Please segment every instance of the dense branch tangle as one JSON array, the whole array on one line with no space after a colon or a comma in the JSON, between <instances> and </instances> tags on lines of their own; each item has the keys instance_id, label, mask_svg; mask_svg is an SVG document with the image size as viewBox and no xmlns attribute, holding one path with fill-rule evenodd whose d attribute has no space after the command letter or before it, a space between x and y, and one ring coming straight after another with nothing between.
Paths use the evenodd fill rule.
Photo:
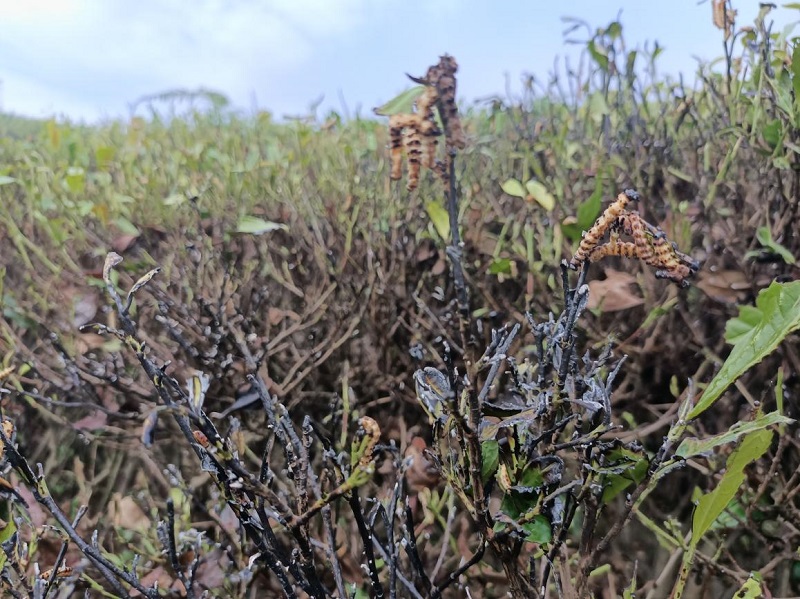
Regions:
<instances>
[{"instance_id":1,"label":"dense branch tangle","mask_svg":"<svg viewBox=\"0 0 800 599\"><path fill-rule=\"evenodd\" d=\"M656 277L668 279L683 287L689 286L689 280L699 269L699 264L687 255L679 251L675 243L668 240L663 230L650 224L642 218L638 212L625 209L630 201L638 201L639 195L636 191L628 189L619 194L617 198L598 218L592 227L585 232L578 249L570 262L570 267L574 269L588 262L592 263L613 256L639 259L648 265L657 268ZM620 241L621 234L631 237L633 241ZM609 241L601 243L607 233L609 233Z\"/></svg>"}]
</instances>

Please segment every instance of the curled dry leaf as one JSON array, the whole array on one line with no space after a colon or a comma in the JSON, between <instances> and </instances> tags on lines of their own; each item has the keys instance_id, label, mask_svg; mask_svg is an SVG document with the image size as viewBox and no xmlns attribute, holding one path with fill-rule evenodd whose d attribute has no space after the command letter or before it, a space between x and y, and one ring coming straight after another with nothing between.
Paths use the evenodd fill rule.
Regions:
<instances>
[{"instance_id":1,"label":"curled dry leaf","mask_svg":"<svg viewBox=\"0 0 800 599\"><path fill-rule=\"evenodd\" d=\"M738 270L731 269L714 272L710 272L704 271L699 278L696 286L712 299L721 303L732 304L740 303L746 299L751 289L751 284L744 273Z\"/></svg>"},{"instance_id":2,"label":"curled dry leaf","mask_svg":"<svg viewBox=\"0 0 800 599\"><path fill-rule=\"evenodd\" d=\"M629 309L644 304L644 299L631 290L631 284L635 282L635 277L628 273L611 269L606 269L606 279L589 281L590 292L588 306L591 309L599 308L602 312L611 312Z\"/></svg>"}]
</instances>

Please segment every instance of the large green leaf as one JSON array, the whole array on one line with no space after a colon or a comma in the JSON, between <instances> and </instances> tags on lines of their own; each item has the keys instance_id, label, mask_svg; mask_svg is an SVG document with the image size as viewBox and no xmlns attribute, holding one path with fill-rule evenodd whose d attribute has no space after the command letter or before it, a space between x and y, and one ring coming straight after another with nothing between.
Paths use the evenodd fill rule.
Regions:
<instances>
[{"instance_id":1,"label":"large green leaf","mask_svg":"<svg viewBox=\"0 0 800 599\"><path fill-rule=\"evenodd\" d=\"M748 464L761 457L768 449L772 440L772 432L767 430L760 430L746 436L739 447L728 458L725 472L717 487L712 491L701 497L694 512L691 544L696 547L703 536L735 496L744 478L744 469Z\"/></svg>"},{"instance_id":2,"label":"large green leaf","mask_svg":"<svg viewBox=\"0 0 800 599\"><path fill-rule=\"evenodd\" d=\"M735 380L751 367L759 362L776 348L782 340L792 332L800 328L800 280L790 283L772 283L768 288L761 291L756 300L756 309L760 311L761 317L746 333L743 321L736 324L735 346L719 371L706 388L699 402L688 415L689 420L695 418L708 409ZM755 313L750 309L746 316L749 322L754 322Z\"/></svg>"}]
</instances>

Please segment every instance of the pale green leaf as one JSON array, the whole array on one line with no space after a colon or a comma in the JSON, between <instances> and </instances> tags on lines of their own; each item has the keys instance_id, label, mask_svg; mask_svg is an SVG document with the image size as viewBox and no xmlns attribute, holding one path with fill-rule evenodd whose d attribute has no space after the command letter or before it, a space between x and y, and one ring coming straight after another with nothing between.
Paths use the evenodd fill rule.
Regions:
<instances>
[{"instance_id":1,"label":"pale green leaf","mask_svg":"<svg viewBox=\"0 0 800 599\"><path fill-rule=\"evenodd\" d=\"M163 200L163 204L166 206L177 206L183 204L187 199L184 193L173 193Z\"/></svg>"},{"instance_id":2,"label":"pale green leaf","mask_svg":"<svg viewBox=\"0 0 800 599\"><path fill-rule=\"evenodd\" d=\"M85 172L83 168L79 167L68 167L65 179L69 190L73 193L77 194L83 192L85 185Z\"/></svg>"},{"instance_id":3,"label":"pale green leaf","mask_svg":"<svg viewBox=\"0 0 800 599\"><path fill-rule=\"evenodd\" d=\"M692 176L674 167L667 167L667 171L674 176L684 181L692 183L695 180Z\"/></svg>"},{"instance_id":4,"label":"pale green leaf","mask_svg":"<svg viewBox=\"0 0 800 599\"><path fill-rule=\"evenodd\" d=\"M445 240L449 239L450 233L450 228L449 215L446 209L439 202L431 201L426 204L426 211L440 237Z\"/></svg>"},{"instance_id":5,"label":"pale green leaf","mask_svg":"<svg viewBox=\"0 0 800 599\"><path fill-rule=\"evenodd\" d=\"M418 85L403 92L383 105L374 109L375 114L383 116L391 116L397 114L407 114L411 113L414 104L418 97L422 94L425 89L424 85Z\"/></svg>"},{"instance_id":6,"label":"pale green leaf","mask_svg":"<svg viewBox=\"0 0 800 599\"><path fill-rule=\"evenodd\" d=\"M0 176L0 185L5 185L16 182L17 180L16 178L4 175Z\"/></svg>"},{"instance_id":7,"label":"pale green leaf","mask_svg":"<svg viewBox=\"0 0 800 599\"><path fill-rule=\"evenodd\" d=\"M245 215L238 222L236 232L257 235L259 235L277 230L288 230L288 228L285 224L269 221L253 216Z\"/></svg>"},{"instance_id":8,"label":"pale green leaf","mask_svg":"<svg viewBox=\"0 0 800 599\"><path fill-rule=\"evenodd\" d=\"M634 566L634 571L630 583L623 591L622 599L635 599L636 595L637 583L636 573L636 569Z\"/></svg>"},{"instance_id":9,"label":"pale green leaf","mask_svg":"<svg viewBox=\"0 0 800 599\"><path fill-rule=\"evenodd\" d=\"M736 336L736 344L717 374L705 390L699 402L688 415L688 419L694 419L710 407L735 380L751 367L759 362L776 348L784 338L800 327L800 280L789 283L781 283L773 282L768 288L761 291L756 300L756 308L762 312L762 318L748 332Z\"/></svg>"},{"instance_id":10,"label":"pale green leaf","mask_svg":"<svg viewBox=\"0 0 800 599\"><path fill-rule=\"evenodd\" d=\"M525 198L527 195L525 188L519 180L513 179L507 179L501 186L502 190L507 194L516 197Z\"/></svg>"},{"instance_id":11,"label":"pale green leaf","mask_svg":"<svg viewBox=\"0 0 800 599\"><path fill-rule=\"evenodd\" d=\"M139 236L141 233L137 227L131 223L132 222L123 216L118 216L114 221L114 223L117 227L123 234L135 236Z\"/></svg>"},{"instance_id":12,"label":"pale green leaf","mask_svg":"<svg viewBox=\"0 0 800 599\"><path fill-rule=\"evenodd\" d=\"M544 208L548 211L552 211L555 206L555 198L547 189L543 184L533 179L526 183L526 188L531 197L536 201Z\"/></svg>"},{"instance_id":13,"label":"pale green leaf","mask_svg":"<svg viewBox=\"0 0 800 599\"><path fill-rule=\"evenodd\" d=\"M760 599L764 597L763 591L760 583L756 579L751 577L747 580L733 596L737 599Z\"/></svg>"},{"instance_id":14,"label":"pale green leaf","mask_svg":"<svg viewBox=\"0 0 800 599\"><path fill-rule=\"evenodd\" d=\"M691 437L683 440L674 455L688 459L697 456L711 454L715 448L721 445L731 443L736 441L745 435L750 434L776 424L791 424L793 420L784 416L778 412L761 415L753 421L735 423L727 431L705 439L699 439Z\"/></svg>"}]
</instances>

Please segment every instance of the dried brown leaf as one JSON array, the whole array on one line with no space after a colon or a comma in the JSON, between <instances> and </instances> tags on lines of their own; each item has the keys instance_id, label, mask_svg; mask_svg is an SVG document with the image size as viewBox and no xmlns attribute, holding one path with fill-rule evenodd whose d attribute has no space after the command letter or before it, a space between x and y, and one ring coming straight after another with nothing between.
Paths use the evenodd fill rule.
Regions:
<instances>
[{"instance_id":1,"label":"dried brown leaf","mask_svg":"<svg viewBox=\"0 0 800 599\"><path fill-rule=\"evenodd\" d=\"M644 304L643 298L631 290L631 284L635 282L635 277L628 273L611 269L606 269L606 280L594 280L589 283L590 292L588 305L590 309L599 308L603 312L611 312L629 309Z\"/></svg>"},{"instance_id":2,"label":"dried brown leaf","mask_svg":"<svg viewBox=\"0 0 800 599\"><path fill-rule=\"evenodd\" d=\"M113 526L128 530L133 530L146 531L150 530L152 525L149 517L145 514L131 496L124 496L120 493L115 493L109 503L108 510L108 518Z\"/></svg>"},{"instance_id":3,"label":"dried brown leaf","mask_svg":"<svg viewBox=\"0 0 800 599\"><path fill-rule=\"evenodd\" d=\"M114 251L121 254L131 247L136 240L140 236L137 234L124 234L117 237L111 241L111 246Z\"/></svg>"},{"instance_id":4,"label":"dried brown leaf","mask_svg":"<svg viewBox=\"0 0 800 599\"><path fill-rule=\"evenodd\" d=\"M105 412L95 411L95 412L80 419L72 424L75 429L88 432L104 428L107 423L108 417Z\"/></svg>"},{"instance_id":5,"label":"dried brown leaf","mask_svg":"<svg viewBox=\"0 0 800 599\"><path fill-rule=\"evenodd\" d=\"M730 269L714 272L702 272L696 285L699 288L712 299L719 302L729 304L735 304L745 300L749 292L751 285L747 277L742 271Z\"/></svg>"}]
</instances>

